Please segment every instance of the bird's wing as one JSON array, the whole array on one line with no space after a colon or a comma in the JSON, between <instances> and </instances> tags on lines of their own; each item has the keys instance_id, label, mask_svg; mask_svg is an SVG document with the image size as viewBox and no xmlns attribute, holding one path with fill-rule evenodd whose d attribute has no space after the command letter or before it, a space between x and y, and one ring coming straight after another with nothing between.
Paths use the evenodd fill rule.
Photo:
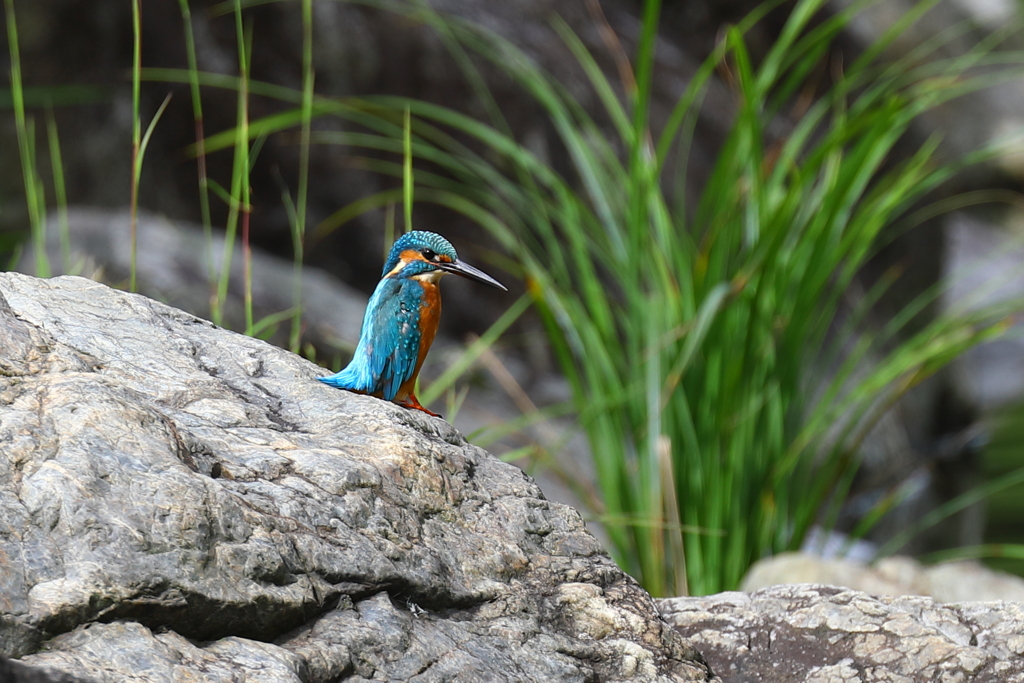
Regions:
<instances>
[{"instance_id":1,"label":"bird's wing","mask_svg":"<svg viewBox=\"0 0 1024 683\"><path fill-rule=\"evenodd\" d=\"M421 334L418 323L421 289L418 284L389 278L381 282L371 299L369 312L364 324L370 327L363 332L369 342L366 357L369 372L375 380L375 391L381 391L385 400L393 400L402 384L413 376L418 358Z\"/></svg>"}]
</instances>

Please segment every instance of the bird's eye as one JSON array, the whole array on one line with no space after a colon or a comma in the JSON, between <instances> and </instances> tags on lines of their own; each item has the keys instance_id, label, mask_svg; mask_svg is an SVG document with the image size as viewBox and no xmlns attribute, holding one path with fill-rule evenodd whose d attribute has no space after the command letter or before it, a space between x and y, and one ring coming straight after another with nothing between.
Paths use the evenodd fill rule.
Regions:
<instances>
[{"instance_id":1,"label":"bird's eye","mask_svg":"<svg viewBox=\"0 0 1024 683\"><path fill-rule=\"evenodd\" d=\"M433 250L429 249L423 249L421 252L422 255L426 260L431 261L435 260L437 254Z\"/></svg>"}]
</instances>

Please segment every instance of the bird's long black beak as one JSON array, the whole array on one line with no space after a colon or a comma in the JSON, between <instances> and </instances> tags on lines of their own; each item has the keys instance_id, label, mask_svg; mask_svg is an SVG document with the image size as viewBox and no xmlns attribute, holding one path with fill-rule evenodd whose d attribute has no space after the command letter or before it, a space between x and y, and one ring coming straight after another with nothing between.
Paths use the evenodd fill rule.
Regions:
<instances>
[{"instance_id":1,"label":"bird's long black beak","mask_svg":"<svg viewBox=\"0 0 1024 683\"><path fill-rule=\"evenodd\" d=\"M504 291L508 291L506 287L491 277L480 270L460 260L449 263L438 263L442 270L484 283L500 289Z\"/></svg>"}]
</instances>

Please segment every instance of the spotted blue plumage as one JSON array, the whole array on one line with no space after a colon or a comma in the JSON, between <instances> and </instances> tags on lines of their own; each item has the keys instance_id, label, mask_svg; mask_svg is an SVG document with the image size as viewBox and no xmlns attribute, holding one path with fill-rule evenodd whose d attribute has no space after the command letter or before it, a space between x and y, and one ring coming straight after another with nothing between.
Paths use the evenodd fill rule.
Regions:
<instances>
[{"instance_id":1,"label":"spotted blue plumage","mask_svg":"<svg viewBox=\"0 0 1024 683\"><path fill-rule=\"evenodd\" d=\"M419 283L405 278L384 278L378 285L366 309L359 343L350 365L335 375L318 378L321 382L339 388L371 394L379 393L388 401L394 400L402 384L413 376L418 357L421 334L417 322L423 291Z\"/></svg>"}]
</instances>

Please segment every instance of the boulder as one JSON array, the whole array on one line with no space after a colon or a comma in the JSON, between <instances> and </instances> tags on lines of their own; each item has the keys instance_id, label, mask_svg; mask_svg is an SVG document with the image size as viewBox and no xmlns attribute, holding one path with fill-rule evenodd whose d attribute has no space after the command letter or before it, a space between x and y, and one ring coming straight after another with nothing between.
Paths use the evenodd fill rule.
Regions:
<instances>
[{"instance_id":1,"label":"boulder","mask_svg":"<svg viewBox=\"0 0 1024 683\"><path fill-rule=\"evenodd\" d=\"M1024 603L1005 602L940 604L928 597L877 597L858 591L820 585L807 584L779 586L748 593L725 593L702 598L671 598L658 602L663 616L707 656L708 662L725 683L776 681L790 683L915 683L919 682L1024 683Z\"/></svg>"},{"instance_id":2,"label":"boulder","mask_svg":"<svg viewBox=\"0 0 1024 683\"><path fill-rule=\"evenodd\" d=\"M717 681L690 643L662 622L652 599L607 556L573 509L547 501L529 476L468 443L447 422L376 399L331 389L314 381L323 370L279 348L225 330L168 306L79 278L38 279L8 272L0 276L0 563L0 653L34 670L49 669L100 683L131 681L240 681L320 683L330 681Z\"/></svg>"},{"instance_id":3,"label":"boulder","mask_svg":"<svg viewBox=\"0 0 1024 683\"><path fill-rule=\"evenodd\" d=\"M1024 602L1024 578L990 569L975 561L948 562L927 566L910 557L901 556L885 558L871 564L855 561L820 557L806 552L796 553L784 553L758 561L751 567L740 586L741 591L749 592L776 585L809 583L839 586L878 595L894 596L913 595L928 596L941 603L1000 601Z\"/></svg>"},{"instance_id":4,"label":"boulder","mask_svg":"<svg viewBox=\"0 0 1024 683\"><path fill-rule=\"evenodd\" d=\"M137 217L137 284L139 293L201 317L211 316L210 263L220 263L224 253L224 235L215 232L208 244L201 225L141 211ZM483 367L498 368L522 387L520 394L544 407L570 400L572 390L564 377L551 371L541 341L543 333L538 330L524 335L535 340L526 359L517 349L496 348L465 374L459 385L472 385L470 400L463 401L457 413L441 409L463 434L494 429L523 416L523 402L508 392L509 382L498 382ZM130 272L130 213L126 210L76 206L67 210L69 259L63 262L59 213L53 211L48 218L46 250L54 275L81 275L114 287L127 284ZM331 274L306 264L301 272L302 347L312 344L322 362L345 362L357 344L368 295L348 286ZM549 449L557 449L568 476L551 467L536 468L528 457L516 462L534 475L549 499L579 508L586 504L566 481L576 481L581 472L591 480L595 478L586 441L581 435L567 441L564 434L578 431L574 418L554 418L535 425L526 425L510 438L492 440L487 448L498 455L521 448L523 435ZM253 319L258 323L293 308L294 264L291 258L252 247ZM445 303L442 324L423 369L421 387L428 386L464 353L470 337L461 340L455 330L445 328L466 292L480 287L461 278L447 278L443 286ZM231 261L231 278L223 306L225 328L244 330L243 252L240 240L236 240ZM283 348L289 345L290 318L260 331L259 336ZM32 274L35 249L27 245L15 270ZM600 539L605 537L598 523L591 521L589 528ZM382 268L385 256L378 253L371 260ZM536 320L524 324L532 328L542 323Z\"/></svg>"}]
</instances>

